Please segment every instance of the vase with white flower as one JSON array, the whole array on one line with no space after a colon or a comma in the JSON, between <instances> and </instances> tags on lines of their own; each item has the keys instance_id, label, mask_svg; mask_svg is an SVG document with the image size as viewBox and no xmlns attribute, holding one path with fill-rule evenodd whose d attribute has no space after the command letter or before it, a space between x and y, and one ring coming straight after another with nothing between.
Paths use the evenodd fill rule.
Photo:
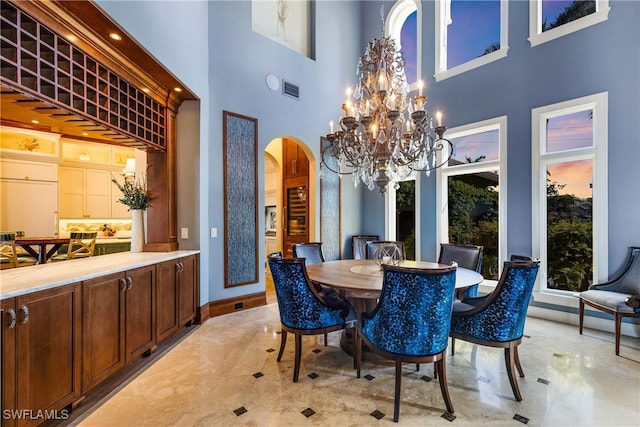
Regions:
<instances>
[{"instance_id":1,"label":"vase with white flower","mask_svg":"<svg viewBox=\"0 0 640 427\"><path fill-rule=\"evenodd\" d=\"M125 177L124 182L121 184L112 174L112 181L122 193L122 197L117 201L126 205L132 213L131 234L131 252L143 252L145 238L144 229L144 212L149 205L149 196L147 192L146 178L141 178Z\"/></svg>"}]
</instances>

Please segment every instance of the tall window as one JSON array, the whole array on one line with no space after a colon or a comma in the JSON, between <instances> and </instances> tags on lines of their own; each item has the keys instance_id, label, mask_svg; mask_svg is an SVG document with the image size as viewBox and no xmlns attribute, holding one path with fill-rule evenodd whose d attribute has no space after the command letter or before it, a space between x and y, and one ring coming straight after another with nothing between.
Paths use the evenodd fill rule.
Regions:
<instances>
[{"instance_id":1,"label":"tall window","mask_svg":"<svg viewBox=\"0 0 640 427\"><path fill-rule=\"evenodd\" d=\"M506 245L506 235L505 231L506 183L502 180L506 146L506 117L502 117L448 130L447 134L454 146L455 154L444 167L438 170L439 189L438 196L439 213L438 217L440 243L471 244L484 246L482 273L485 279L492 280L498 279Z\"/></svg>"},{"instance_id":2,"label":"tall window","mask_svg":"<svg viewBox=\"0 0 640 427\"><path fill-rule=\"evenodd\" d=\"M414 0L398 0L390 10L385 21L387 26L385 29L386 33L396 41L396 46L401 50L405 63L405 72L409 86L411 90L416 90L421 71L420 63L421 39L420 34L421 34L419 21L420 1Z\"/></svg>"},{"instance_id":3,"label":"tall window","mask_svg":"<svg viewBox=\"0 0 640 427\"><path fill-rule=\"evenodd\" d=\"M533 238L535 255L541 257L540 291L558 295L584 291L590 284L606 275L606 205L606 139L607 93L596 95L540 108L534 109L532 119L534 125L533 144L534 221Z\"/></svg>"},{"instance_id":4,"label":"tall window","mask_svg":"<svg viewBox=\"0 0 640 427\"><path fill-rule=\"evenodd\" d=\"M532 47L563 36L604 21L608 18L609 6L609 0L530 0L530 35L529 40Z\"/></svg>"},{"instance_id":5,"label":"tall window","mask_svg":"<svg viewBox=\"0 0 640 427\"><path fill-rule=\"evenodd\" d=\"M436 2L436 79L441 80L467 71L497 60L506 56L508 48L507 26L508 14L508 0L444 0Z\"/></svg>"}]
</instances>

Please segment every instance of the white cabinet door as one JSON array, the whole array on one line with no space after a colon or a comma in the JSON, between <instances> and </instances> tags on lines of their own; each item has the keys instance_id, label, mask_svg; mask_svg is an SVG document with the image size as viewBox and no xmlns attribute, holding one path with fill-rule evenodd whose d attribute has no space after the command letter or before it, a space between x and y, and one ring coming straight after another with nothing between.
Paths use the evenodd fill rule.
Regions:
<instances>
[{"instance_id":1,"label":"white cabinet door","mask_svg":"<svg viewBox=\"0 0 640 427\"><path fill-rule=\"evenodd\" d=\"M110 175L108 171L87 169L85 176L85 213L91 218L111 218L111 188L112 184L110 180Z\"/></svg>"},{"instance_id":2,"label":"white cabinet door","mask_svg":"<svg viewBox=\"0 0 640 427\"><path fill-rule=\"evenodd\" d=\"M85 177L84 170L79 168L60 167L58 176L60 188L60 218L83 218L85 214L84 203L85 198L84 193Z\"/></svg>"},{"instance_id":3,"label":"white cabinet door","mask_svg":"<svg viewBox=\"0 0 640 427\"><path fill-rule=\"evenodd\" d=\"M27 236L38 237L53 236L57 234L57 223L58 191L57 182L44 181L0 179L0 188L1 209L0 216L0 229L12 231L23 230Z\"/></svg>"},{"instance_id":4,"label":"white cabinet door","mask_svg":"<svg viewBox=\"0 0 640 427\"><path fill-rule=\"evenodd\" d=\"M111 178L108 171L70 167L60 167L59 172L60 194L60 218L110 218L112 214L111 209L112 205Z\"/></svg>"}]
</instances>

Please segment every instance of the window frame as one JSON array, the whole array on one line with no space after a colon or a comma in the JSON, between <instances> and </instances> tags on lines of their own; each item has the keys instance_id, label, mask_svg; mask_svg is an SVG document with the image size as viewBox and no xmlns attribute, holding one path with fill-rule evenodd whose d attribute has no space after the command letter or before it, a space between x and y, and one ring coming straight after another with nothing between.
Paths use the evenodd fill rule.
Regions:
<instances>
[{"instance_id":1,"label":"window frame","mask_svg":"<svg viewBox=\"0 0 640 427\"><path fill-rule=\"evenodd\" d=\"M435 72L434 76L437 82L473 70L506 57L509 49L508 42L508 0L500 0L500 49L456 66L450 69L447 68L447 27L451 21L451 11L450 13L451 0L437 0L435 4Z\"/></svg>"},{"instance_id":2,"label":"window frame","mask_svg":"<svg viewBox=\"0 0 640 427\"><path fill-rule=\"evenodd\" d=\"M417 82L407 82L409 91L419 90L418 83L422 78L422 6L420 0L397 0L390 10L385 20L385 34L389 36L395 40L398 50L402 50L401 41L401 34L402 28L406 20L411 13L417 12L416 21L416 70Z\"/></svg>"},{"instance_id":3,"label":"window frame","mask_svg":"<svg viewBox=\"0 0 640 427\"><path fill-rule=\"evenodd\" d=\"M436 196L437 213L436 217L437 231L437 247L442 243L449 243L448 234L448 177L498 170L499 179L498 218L498 231L499 235L498 246L498 270L497 274L499 279L502 269L503 263L507 258L507 196L508 192L507 167L507 115L493 118L449 129L446 134L447 139L451 139L494 130L498 130L499 138L499 159L477 163L462 164L453 166L444 165L436 171L436 184L438 189ZM483 286L496 287L498 280L486 279L482 282Z\"/></svg>"},{"instance_id":4,"label":"window frame","mask_svg":"<svg viewBox=\"0 0 640 427\"><path fill-rule=\"evenodd\" d=\"M539 302L573 307L577 305L576 292L552 289L547 289L547 177L546 173L548 165L580 160L592 159L593 163L592 194L592 227L593 279L594 283L607 280L608 270L608 193L607 189L608 101L608 91L596 94L532 109L532 255L542 260L533 292L533 299ZM546 153L546 119L588 110L592 110L593 130L593 145L589 147L571 149Z\"/></svg>"},{"instance_id":5,"label":"window frame","mask_svg":"<svg viewBox=\"0 0 640 427\"><path fill-rule=\"evenodd\" d=\"M583 29L607 20L610 9L609 0L596 0L596 12L547 31L542 32L541 28L542 24L542 0L529 0L529 41L532 47L540 45Z\"/></svg>"}]
</instances>

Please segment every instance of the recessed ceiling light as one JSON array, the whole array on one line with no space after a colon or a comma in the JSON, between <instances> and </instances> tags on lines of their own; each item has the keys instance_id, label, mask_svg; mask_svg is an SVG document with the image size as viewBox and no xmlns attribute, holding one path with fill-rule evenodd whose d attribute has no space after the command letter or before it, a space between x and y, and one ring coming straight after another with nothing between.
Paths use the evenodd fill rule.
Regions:
<instances>
[{"instance_id":1,"label":"recessed ceiling light","mask_svg":"<svg viewBox=\"0 0 640 427\"><path fill-rule=\"evenodd\" d=\"M175 86L174 91L178 92L182 92L182 89L180 87L176 87Z\"/></svg>"},{"instance_id":2,"label":"recessed ceiling light","mask_svg":"<svg viewBox=\"0 0 640 427\"><path fill-rule=\"evenodd\" d=\"M39 124L40 122L39 121L34 119L35 120L31 120L32 123L35 124Z\"/></svg>"},{"instance_id":3,"label":"recessed ceiling light","mask_svg":"<svg viewBox=\"0 0 640 427\"><path fill-rule=\"evenodd\" d=\"M75 35L69 34L67 37L68 40L72 42L76 42L77 41L77 37Z\"/></svg>"},{"instance_id":4,"label":"recessed ceiling light","mask_svg":"<svg viewBox=\"0 0 640 427\"><path fill-rule=\"evenodd\" d=\"M88 136L88 133L87 132L83 132L82 135L84 136Z\"/></svg>"},{"instance_id":5,"label":"recessed ceiling light","mask_svg":"<svg viewBox=\"0 0 640 427\"><path fill-rule=\"evenodd\" d=\"M118 41L122 40L122 38L119 34L115 33L110 33L109 36L111 38Z\"/></svg>"},{"instance_id":6,"label":"recessed ceiling light","mask_svg":"<svg viewBox=\"0 0 640 427\"><path fill-rule=\"evenodd\" d=\"M149 93L151 91L146 87L141 90L145 93Z\"/></svg>"}]
</instances>

